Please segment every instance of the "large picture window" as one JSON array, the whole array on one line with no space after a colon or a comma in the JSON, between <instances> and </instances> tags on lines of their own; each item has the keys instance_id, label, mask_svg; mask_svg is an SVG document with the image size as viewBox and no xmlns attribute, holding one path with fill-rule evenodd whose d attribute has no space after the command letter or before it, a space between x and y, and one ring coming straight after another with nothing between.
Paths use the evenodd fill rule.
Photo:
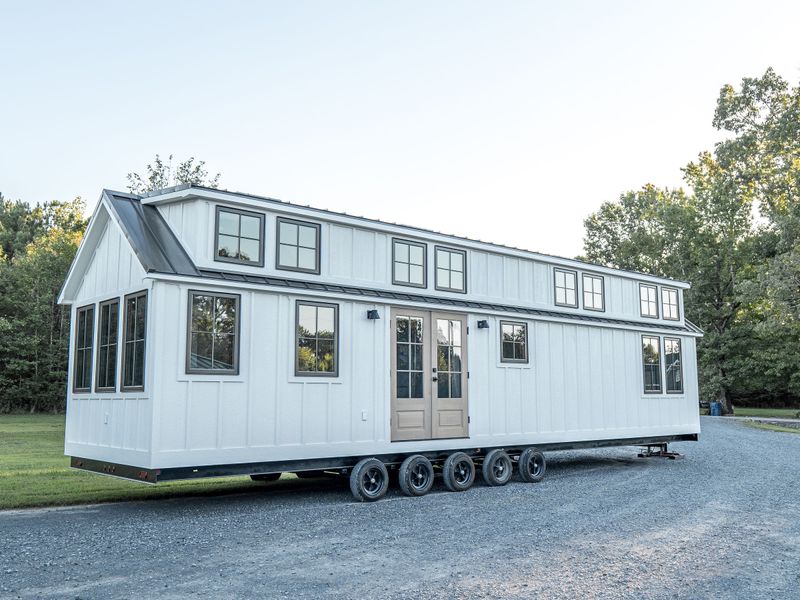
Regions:
<instances>
[{"instance_id":1,"label":"large picture window","mask_svg":"<svg viewBox=\"0 0 800 600\"><path fill-rule=\"evenodd\" d=\"M278 223L277 269L297 271L308 273L319 274L320 270L319 264L320 228L318 224L279 218Z\"/></svg>"},{"instance_id":2,"label":"large picture window","mask_svg":"<svg viewBox=\"0 0 800 600\"><path fill-rule=\"evenodd\" d=\"M661 369L660 346L660 341L658 337L654 336L642 336L643 368L644 393L662 393Z\"/></svg>"},{"instance_id":3,"label":"large picture window","mask_svg":"<svg viewBox=\"0 0 800 600\"><path fill-rule=\"evenodd\" d=\"M518 322L509 322L501 321L501 362L514 363L528 363L528 345L527 324Z\"/></svg>"},{"instance_id":4,"label":"large picture window","mask_svg":"<svg viewBox=\"0 0 800 600\"><path fill-rule=\"evenodd\" d=\"M466 252L458 250L436 247L435 252L436 280L435 288L438 290L466 293Z\"/></svg>"},{"instance_id":5,"label":"large picture window","mask_svg":"<svg viewBox=\"0 0 800 600\"><path fill-rule=\"evenodd\" d=\"M187 373L238 374L239 295L189 291L189 329L187 367Z\"/></svg>"},{"instance_id":6,"label":"large picture window","mask_svg":"<svg viewBox=\"0 0 800 600\"><path fill-rule=\"evenodd\" d=\"M681 346L681 341L677 338L664 338L665 372L666 370L666 393L683 393L683 388Z\"/></svg>"},{"instance_id":7,"label":"large picture window","mask_svg":"<svg viewBox=\"0 0 800 600\"><path fill-rule=\"evenodd\" d=\"M427 248L425 244L395 239L393 242L393 284L400 285L418 287L426 287L426 258Z\"/></svg>"},{"instance_id":8,"label":"large picture window","mask_svg":"<svg viewBox=\"0 0 800 600\"><path fill-rule=\"evenodd\" d=\"M604 300L604 284L603 277L587 274L583 274L582 278L583 286L583 303L584 309L598 311L605 311Z\"/></svg>"},{"instance_id":9,"label":"large picture window","mask_svg":"<svg viewBox=\"0 0 800 600\"><path fill-rule=\"evenodd\" d=\"M216 216L216 237L215 260L259 266L263 266L264 219L264 215L230 208L217 207Z\"/></svg>"},{"instance_id":10,"label":"large picture window","mask_svg":"<svg viewBox=\"0 0 800 600\"><path fill-rule=\"evenodd\" d=\"M123 335L123 352L122 391L129 391L144 390L145 343L147 298L147 291L134 294L125 297Z\"/></svg>"},{"instance_id":11,"label":"large picture window","mask_svg":"<svg viewBox=\"0 0 800 600\"><path fill-rule=\"evenodd\" d=\"M657 289L656 285L640 284L640 304L641 316L653 318L658 318L658 312Z\"/></svg>"},{"instance_id":12,"label":"large picture window","mask_svg":"<svg viewBox=\"0 0 800 600\"><path fill-rule=\"evenodd\" d=\"M119 300L115 299L100 303L99 308L97 361L97 373L96 392L111 392L116 391L116 379L119 319Z\"/></svg>"},{"instance_id":13,"label":"large picture window","mask_svg":"<svg viewBox=\"0 0 800 600\"><path fill-rule=\"evenodd\" d=\"M327 376L334 377L338 375L338 305L330 304L298 302L296 306L296 353L295 374L299 376Z\"/></svg>"},{"instance_id":14,"label":"large picture window","mask_svg":"<svg viewBox=\"0 0 800 600\"><path fill-rule=\"evenodd\" d=\"M578 306L577 293L577 272L560 269L554 269L555 303L558 306L562 306L574 308Z\"/></svg>"},{"instance_id":15,"label":"large picture window","mask_svg":"<svg viewBox=\"0 0 800 600\"><path fill-rule=\"evenodd\" d=\"M675 289L663 287L662 290L662 310L663 318L670 320L679 320L679 308L678 291Z\"/></svg>"},{"instance_id":16,"label":"large picture window","mask_svg":"<svg viewBox=\"0 0 800 600\"><path fill-rule=\"evenodd\" d=\"M75 323L75 349L73 387L74 392L87 392L91 390L92 370L92 360L94 337L94 306L91 305L77 309Z\"/></svg>"}]
</instances>

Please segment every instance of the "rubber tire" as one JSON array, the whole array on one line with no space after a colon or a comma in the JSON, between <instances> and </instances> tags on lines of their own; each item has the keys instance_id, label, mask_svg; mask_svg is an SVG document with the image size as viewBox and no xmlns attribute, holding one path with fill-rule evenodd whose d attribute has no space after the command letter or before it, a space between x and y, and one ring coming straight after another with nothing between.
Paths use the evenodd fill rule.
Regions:
<instances>
[{"instance_id":1,"label":"rubber tire","mask_svg":"<svg viewBox=\"0 0 800 600\"><path fill-rule=\"evenodd\" d=\"M524 449L519 458L518 465L518 472L521 480L525 482L534 483L540 482L544 477L546 469L546 461L544 455L534 447ZM534 461L538 461L541 467L538 471L531 469L531 465Z\"/></svg>"},{"instance_id":2,"label":"rubber tire","mask_svg":"<svg viewBox=\"0 0 800 600\"><path fill-rule=\"evenodd\" d=\"M446 458L443 468L443 481L448 490L455 492L459 492L464 491L471 487L475 480L475 465L471 458L463 452L455 452ZM457 481L455 471L456 465L465 460L468 464L470 473L468 480L462 483Z\"/></svg>"},{"instance_id":3,"label":"rubber tire","mask_svg":"<svg viewBox=\"0 0 800 600\"><path fill-rule=\"evenodd\" d=\"M258 474L250 475L251 480L259 482L272 482L276 481L281 478L282 473L267 473L265 474Z\"/></svg>"},{"instance_id":4,"label":"rubber tire","mask_svg":"<svg viewBox=\"0 0 800 600\"><path fill-rule=\"evenodd\" d=\"M362 502L373 502L382 498L387 492L389 485L389 475L384 463L375 458L367 458L359 461L353 469L350 475L350 490L355 499ZM369 469L377 468L382 478L379 488L375 492L371 493L364 488L363 482L363 478Z\"/></svg>"},{"instance_id":5,"label":"rubber tire","mask_svg":"<svg viewBox=\"0 0 800 600\"><path fill-rule=\"evenodd\" d=\"M491 486L503 486L509 482L513 474L513 464L510 457L504 450L498 449L493 449L484 458L482 466L482 476L484 481ZM495 472L495 465L499 462L504 462L502 476L498 476Z\"/></svg>"},{"instance_id":6,"label":"rubber tire","mask_svg":"<svg viewBox=\"0 0 800 600\"><path fill-rule=\"evenodd\" d=\"M412 455L404 460L400 467L398 474L398 481L401 491L408 496L422 496L428 493L433 485L435 476L433 466L429 459L421 455ZM417 486L411 481L414 474L414 469L422 465L428 470L428 476L427 480L421 488Z\"/></svg>"}]
</instances>

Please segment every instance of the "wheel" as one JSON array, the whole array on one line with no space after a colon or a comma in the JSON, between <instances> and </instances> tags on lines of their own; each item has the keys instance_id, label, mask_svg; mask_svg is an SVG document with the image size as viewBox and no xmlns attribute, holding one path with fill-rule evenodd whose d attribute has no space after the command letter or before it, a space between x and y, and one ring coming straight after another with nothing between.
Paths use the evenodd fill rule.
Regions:
<instances>
[{"instance_id":1,"label":"wheel","mask_svg":"<svg viewBox=\"0 0 800 600\"><path fill-rule=\"evenodd\" d=\"M533 447L528 447L521 453L518 464L518 471L521 479L526 482L538 482L542 480L545 474L546 468L546 463L544 455Z\"/></svg>"},{"instance_id":2,"label":"wheel","mask_svg":"<svg viewBox=\"0 0 800 600\"><path fill-rule=\"evenodd\" d=\"M471 458L463 452L455 452L446 458L443 468L443 480L448 490L453 491L464 491L470 487L474 482L475 478L475 467Z\"/></svg>"},{"instance_id":3,"label":"wheel","mask_svg":"<svg viewBox=\"0 0 800 600\"><path fill-rule=\"evenodd\" d=\"M434 471L431 462L425 457L421 455L414 455L405 459L401 465L398 474L399 486L404 494L410 496L422 496L429 492L434 482Z\"/></svg>"},{"instance_id":4,"label":"wheel","mask_svg":"<svg viewBox=\"0 0 800 600\"><path fill-rule=\"evenodd\" d=\"M350 475L350 488L353 495L357 500L370 502L378 500L386 494L389 484L389 474L384 464L379 460L375 458L368 458L360 460L353 469Z\"/></svg>"},{"instance_id":5,"label":"wheel","mask_svg":"<svg viewBox=\"0 0 800 600\"><path fill-rule=\"evenodd\" d=\"M267 473L265 474L258 474L250 475L251 480L256 481L270 482L277 481L281 477L282 473Z\"/></svg>"},{"instance_id":6,"label":"wheel","mask_svg":"<svg viewBox=\"0 0 800 600\"><path fill-rule=\"evenodd\" d=\"M513 465L510 457L504 450L494 449L485 456L482 467L482 476L485 482L491 486L501 486L507 484L513 473Z\"/></svg>"}]
</instances>

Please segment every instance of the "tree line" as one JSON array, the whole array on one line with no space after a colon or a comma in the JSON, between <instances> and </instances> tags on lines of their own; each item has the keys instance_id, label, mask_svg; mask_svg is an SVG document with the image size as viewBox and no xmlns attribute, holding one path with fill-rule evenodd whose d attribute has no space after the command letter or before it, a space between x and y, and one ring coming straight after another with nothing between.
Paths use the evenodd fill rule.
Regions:
<instances>
[{"instance_id":1,"label":"tree line","mask_svg":"<svg viewBox=\"0 0 800 600\"><path fill-rule=\"evenodd\" d=\"M685 295L686 317L706 331L698 346L699 378L702 400L719 400L728 413L734 404L800 407L800 180L800 86L793 87L770 68L761 77L744 79L738 89L726 84L720 91L712 123L723 136L711 152L703 152L683 169L686 189L667 189L648 184L638 190L625 192L615 201L605 203L585 221L584 255L588 261L688 281L693 285Z\"/></svg>"},{"instance_id":2,"label":"tree line","mask_svg":"<svg viewBox=\"0 0 800 600\"><path fill-rule=\"evenodd\" d=\"M66 202L54 201L31 205L20 200L11 200L0 194L0 413L17 412L58 412L64 410L66 397L70 308L57 305L58 295L87 226L84 202L79 198ZM128 174L129 190L137 194L186 182L216 188L220 175L209 176L204 162L190 158L173 167L171 154L165 162L157 155L141 175L134 172Z\"/></svg>"},{"instance_id":3,"label":"tree line","mask_svg":"<svg viewBox=\"0 0 800 600\"><path fill-rule=\"evenodd\" d=\"M688 281L693 285L685 296L686 317L706 331L698 346L701 400L720 400L728 413L734 404L800 407L800 158L800 90L769 69L759 78L745 78L737 89L727 84L721 89L712 120L723 140L683 168L686 189L668 189L649 184L604 204L586 219L583 260ZM34 206L0 197L0 411L58 411L64 408L67 370L69 311L55 302L86 226L83 201L51 202ZM157 156L143 174L128 173L129 191L140 193L186 182L216 187L220 175L209 176L203 161L187 160L172 169L172 155L166 163Z\"/></svg>"}]
</instances>

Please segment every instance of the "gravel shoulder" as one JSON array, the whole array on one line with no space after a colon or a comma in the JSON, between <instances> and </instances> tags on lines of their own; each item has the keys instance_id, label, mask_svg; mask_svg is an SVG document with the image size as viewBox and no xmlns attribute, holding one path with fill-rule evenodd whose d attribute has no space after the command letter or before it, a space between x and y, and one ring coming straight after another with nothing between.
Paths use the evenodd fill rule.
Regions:
<instances>
[{"instance_id":1,"label":"gravel shoulder","mask_svg":"<svg viewBox=\"0 0 800 600\"><path fill-rule=\"evenodd\" d=\"M372 504L353 503L346 482L320 480L267 484L257 493L207 498L190 498L69 508L0 512L0 597L5 598L221 598L576 598L797 598L800 578L800 435L750 429L738 421L703 418L701 442L670 445L686 457L673 461L659 458L639 459L635 448L549 453L547 478L540 484L511 483L500 489L477 484L465 493L448 493L438 481L431 495L408 499L393 489L385 500Z\"/></svg>"}]
</instances>

